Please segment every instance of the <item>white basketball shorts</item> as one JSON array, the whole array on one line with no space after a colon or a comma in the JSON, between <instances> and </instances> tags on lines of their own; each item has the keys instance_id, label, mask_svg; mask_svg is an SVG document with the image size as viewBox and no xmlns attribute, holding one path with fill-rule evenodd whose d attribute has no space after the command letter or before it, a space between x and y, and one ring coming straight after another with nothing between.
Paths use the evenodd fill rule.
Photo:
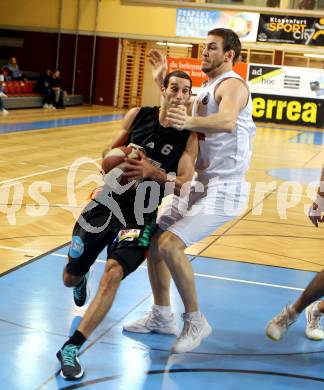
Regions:
<instances>
[{"instance_id":1,"label":"white basketball shorts","mask_svg":"<svg viewBox=\"0 0 324 390\"><path fill-rule=\"evenodd\" d=\"M159 228L165 231L169 231L173 233L181 239L187 247L208 236L220 227L234 218L242 214L247 207L249 191L249 184L243 179L239 181L223 181L212 179L206 186L198 181L194 181L191 186L189 195L181 196L171 195L163 204L159 211L157 221Z\"/></svg>"}]
</instances>

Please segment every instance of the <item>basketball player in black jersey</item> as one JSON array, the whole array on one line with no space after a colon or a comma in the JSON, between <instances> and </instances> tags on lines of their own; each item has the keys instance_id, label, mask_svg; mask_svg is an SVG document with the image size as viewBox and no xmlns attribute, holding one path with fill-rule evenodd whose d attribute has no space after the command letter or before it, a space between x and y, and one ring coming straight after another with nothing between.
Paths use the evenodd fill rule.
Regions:
<instances>
[{"instance_id":1,"label":"basketball player in black jersey","mask_svg":"<svg viewBox=\"0 0 324 390\"><path fill-rule=\"evenodd\" d=\"M194 173L195 162L198 150L198 144L195 133L184 131L180 132L167 126L164 118L167 108L171 105L185 105L190 101L192 83L190 77L184 72L176 71L166 75L161 107L151 107L133 108L125 116L121 129L109 149L132 143L143 147L145 152L139 160L125 159L126 170L124 175L128 180L141 179L143 183L136 189L130 189L121 194L109 193L122 212L123 222L114 214L114 210L107 207L104 198L106 194L102 191L98 193L82 213L74 228L69 254L69 261L64 270L63 278L65 286L74 287L74 299L77 306L82 306L86 299L86 275L99 254L104 248L108 248L107 261L96 296L87 309L82 320L74 333L58 352L57 356L61 364L61 377L71 380L79 378L84 374L77 357L79 350L82 345L104 318L110 309L121 280L137 269L144 259L154 231L158 205L163 196L166 183L171 180L169 173L177 173L172 177L175 193L179 194L183 184L191 180ZM141 210L134 209L136 193L147 180L158 187L160 193L154 210L148 206L151 191L145 192L142 215L142 224L135 215Z\"/></svg>"}]
</instances>

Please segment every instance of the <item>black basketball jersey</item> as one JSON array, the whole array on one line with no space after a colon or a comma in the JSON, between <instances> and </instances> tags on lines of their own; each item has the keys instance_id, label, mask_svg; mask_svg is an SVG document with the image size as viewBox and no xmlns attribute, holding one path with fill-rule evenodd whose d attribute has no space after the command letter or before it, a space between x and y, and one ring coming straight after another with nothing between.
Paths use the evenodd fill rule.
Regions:
<instances>
[{"instance_id":1,"label":"black basketball jersey","mask_svg":"<svg viewBox=\"0 0 324 390\"><path fill-rule=\"evenodd\" d=\"M138 145L144 147L147 157L159 163L159 167L165 170L167 173L172 172L177 172L178 163L185 148L190 134L188 130L179 131L173 128L161 126L159 122L159 107L142 107L136 117L131 126L131 131L129 141L130 142Z\"/></svg>"},{"instance_id":2,"label":"black basketball jersey","mask_svg":"<svg viewBox=\"0 0 324 390\"><path fill-rule=\"evenodd\" d=\"M178 163L186 147L190 132L186 130L182 131L178 131L170 127L165 128L159 124L159 107L142 107L139 111L131 126L128 142L141 146L145 149L146 156L157 163L155 165L162 169L167 173L177 173ZM124 216L129 224L133 222L135 217L134 210L134 206L136 194L136 190L131 189L120 195L114 193L113 196L118 203ZM145 224L151 223L156 218L157 208L152 212L144 215ZM145 204L149 204L150 190L148 186L145 198ZM160 192L160 201L161 201L165 190L161 187Z\"/></svg>"}]
</instances>

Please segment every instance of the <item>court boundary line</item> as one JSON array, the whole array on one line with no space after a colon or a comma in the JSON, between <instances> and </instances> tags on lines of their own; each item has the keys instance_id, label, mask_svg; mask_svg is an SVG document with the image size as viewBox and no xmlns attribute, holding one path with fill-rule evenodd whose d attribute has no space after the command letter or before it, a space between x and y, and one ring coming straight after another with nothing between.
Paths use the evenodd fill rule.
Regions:
<instances>
[{"instance_id":1,"label":"court boundary line","mask_svg":"<svg viewBox=\"0 0 324 390\"><path fill-rule=\"evenodd\" d=\"M287 378L291 378L312 381L320 382L324 382L324 378L317 377L313 376L288 373L275 371L261 370L250 370L230 368L179 368L177 369L169 369L151 370L147 370L143 372L146 376L153 375L158 375L184 373L206 373L204 372L239 374L248 375L248 374L264 376L277 376ZM72 390L93 385L110 381L116 379L122 378L125 374L116 374L118 375L113 375L85 381L58 388L60 390Z\"/></svg>"},{"instance_id":2,"label":"court boundary line","mask_svg":"<svg viewBox=\"0 0 324 390\"><path fill-rule=\"evenodd\" d=\"M307 264L317 265L321 267L324 267L324 265L320 263L318 263L314 261L302 259L295 257L285 255L281 254L277 254L272 252L265 251L257 249L239 247L237 246L220 243L219 246L223 246L224 247L238 249L244 251L250 251L258 253L265 254L271 256L277 256L286 259L290 260L294 260L306 263ZM203 256L204 255L200 254L199 256ZM209 257L210 259L210 256L204 256L205 257ZM234 258L233 261L235 261Z\"/></svg>"},{"instance_id":3,"label":"court boundary line","mask_svg":"<svg viewBox=\"0 0 324 390\"><path fill-rule=\"evenodd\" d=\"M50 173L66 169L70 168L73 166L73 162L72 164L48 170L38 172L23 176L11 179L3 180L5 181L0 181L0 185L5 184L12 182L13 182L28 178L35 176L40 176L47 173ZM98 158L94 159L91 160L95 161L102 160L100 159L102 158Z\"/></svg>"},{"instance_id":4,"label":"court boundary line","mask_svg":"<svg viewBox=\"0 0 324 390\"><path fill-rule=\"evenodd\" d=\"M248 264L256 266L265 267L269 267L289 270L293 271L313 273L317 273L317 271L300 269L268 264L255 263L251 261L247 261L227 258L206 256L201 254L194 255L189 253L187 256L192 256L189 262L193 262L196 258L209 259L213 261L217 260L234 262L242 264ZM30 250L31 251L39 253L40 255L23 263L18 265L15 267L0 274L0 278L16 270L37 260L41 260L42 258L50 255L58 257L67 257L67 255L63 255L55 253L52 253L57 250L61 249L70 244L70 241L57 247L49 251L44 253L40 251ZM29 251L23 249L4 246L0 246L0 248L11 250L22 251ZM106 263L107 259L97 259L96 262L102 263ZM140 268L147 268L141 265Z\"/></svg>"},{"instance_id":5,"label":"court boundary line","mask_svg":"<svg viewBox=\"0 0 324 390\"><path fill-rule=\"evenodd\" d=\"M305 289L301 288L274 284L262 282L258 282L249 280L238 279L234 278L223 277L214 275L202 274L198 273L194 273L195 276L220 280L226 281L230 281L238 283L246 284L257 285L265 287L269 287L285 289L300 291L302 291Z\"/></svg>"},{"instance_id":6,"label":"court boundary line","mask_svg":"<svg viewBox=\"0 0 324 390\"><path fill-rule=\"evenodd\" d=\"M68 244L66 243L61 245L60 245L40 255L35 257L8 270L1 273L0 274L0 278L23 267L28 265L38 260L40 260L48 255L50 255L57 250L62 248Z\"/></svg>"},{"instance_id":7,"label":"court boundary line","mask_svg":"<svg viewBox=\"0 0 324 390\"><path fill-rule=\"evenodd\" d=\"M74 126L78 126L100 124L104 124L123 120L125 113L119 113L117 114L92 115L83 116L47 119L36 120L21 122L0 123L0 134L6 135L6 134L35 131L44 130L52 130L57 128L61 128ZM81 123L76 123L79 121Z\"/></svg>"},{"instance_id":8,"label":"court boundary line","mask_svg":"<svg viewBox=\"0 0 324 390\"><path fill-rule=\"evenodd\" d=\"M198 273L194 272L195 277L196 276L215 279L235 282L240 283L256 285L265 286L276 288L288 289L293 290L303 291L304 289L302 288L283 285L272 284L270 283L253 281L249 280L240 279L224 277L215 275L205 274ZM241 264L251 264L257 266L264 266L263 264L249 263L250 262L232 260L226 259L219 259L225 261L235 261ZM67 258L67 253L66 255L55 253L45 253L44 257L50 256L54 256L63 258ZM201 257L204 259L209 259L212 261L218 259L204 256L193 256L190 262ZM12 250L20 251L24 252L24 249L8 247L4 246L0 246L0 250L2 248ZM95 262L100 263L105 263L108 261L105 259L96 259ZM292 269L290 270L305 272L314 272L312 271L308 271L296 269ZM147 269L147 266L142 265L138 268ZM276 267L278 268L291 269L284 267ZM40 251L33 251L34 252L40 253ZM275 267L270 265L264 265L266 266ZM63 249L61 247L56 249Z\"/></svg>"},{"instance_id":9,"label":"court boundary line","mask_svg":"<svg viewBox=\"0 0 324 390\"><path fill-rule=\"evenodd\" d=\"M259 266L264 267L269 267L281 269L296 271L312 273L316 274L318 271L293 268L283 266L267 264L255 263L251 261L240 260L224 258L220 257L212 257L200 254L201 255L197 256L205 259L218 260L226 261L235 262L243 264L247 264Z\"/></svg>"},{"instance_id":10,"label":"court boundary line","mask_svg":"<svg viewBox=\"0 0 324 390\"><path fill-rule=\"evenodd\" d=\"M1 246L0 244L0 249L5 249L22 252L33 252L41 255L43 252L36 250L29 250L18 248L11 247L5 246ZM64 254L52 253L47 253L47 254L43 256L47 257L45 256L51 256L62 257L66 258L68 254L62 255ZM108 260L104 259L98 259L96 261L101 262L105 262ZM63 247L69 245L70 242L65 244L64 243ZM58 248L56 249L60 249L62 248Z\"/></svg>"}]
</instances>

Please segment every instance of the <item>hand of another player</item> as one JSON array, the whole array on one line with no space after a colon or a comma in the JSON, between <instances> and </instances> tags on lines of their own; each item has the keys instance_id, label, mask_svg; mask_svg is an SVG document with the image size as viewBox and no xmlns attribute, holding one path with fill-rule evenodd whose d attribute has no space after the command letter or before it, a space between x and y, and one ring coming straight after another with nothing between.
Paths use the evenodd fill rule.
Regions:
<instances>
[{"instance_id":1,"label":"hand of another player","mask_svg":"<svg viewBox=\"0 0 324 390\"><path fill-rule=\"evenodd\" d=\"M134 180L146 178L150 177L150 178L154 176L154 173L157 168L152 165L143 153L139 151L139 155L140 159L134 159L126 158L125 161L124 171L123 176L127 178L129 180Z\"/></svg>"},{"instance_id":2,"label":"hand of another player","mask_svg":"<svg viewBox=\"0 0 324 390\"><path fill-rule=\"evenodd\" d=\"M164 127L170 127L166 118L167 114L167 111L171 104L172 103L168 101L168 98L164 87L162 87L161 100L161 105L159 113L159 120L160 124Z\"/></svg>"},{"instance_id":3,"label":"hand of another player","mask_svg":"<svg viewBox=\"0 0 324 390\"><path fill-rule=\"evenodd\" d=\"M167 109L166 118L165 118L168 125L168 126L172 127L178 130L182 130L186 128L188 126L186 126L190 117L187 114L187 108L183 105L172 105Z\"/></svg>"},{"instance_id":4,"label":"hand of another player","mask_svg":"<svg viewBox=\"0 0 324 390\"><path fill-rule=\"evenodd\" d=\"M163 86L163 81L167 73L168 66L167 61L165 56L161 54L158 50L154 49L153 49L149 51L148 55L149 63L151 64L152 68L152 75L155 82L161 87Z\"/></svg>"},{"instance_id":5,"label":"hand of another player","mask_svg":"<svg viewBox=\"0 0 324 390\"><path fill-rule=\"evenodd\" d=\"M320 223L324 222L324 198L318 195L317 200L314 202L313 203L309 210L308 216L312 223L317 227L318 227L318 223Z\"/></svg>"}]
</instances>

